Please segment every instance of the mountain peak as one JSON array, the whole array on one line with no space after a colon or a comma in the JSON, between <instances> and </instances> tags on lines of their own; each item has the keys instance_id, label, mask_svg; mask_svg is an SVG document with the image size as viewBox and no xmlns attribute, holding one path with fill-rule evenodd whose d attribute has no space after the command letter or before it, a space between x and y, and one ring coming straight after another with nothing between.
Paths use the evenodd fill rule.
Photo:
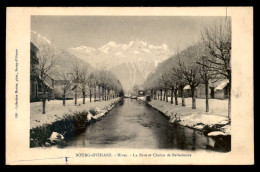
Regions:
<instances>
[{"instance_id":1,"label":"mountain peak","mask_svg":"<svg viewBox=\"0 0 260 172\"><path fill-rule=\"evenodd\" d=\"M128 43L122 44L111 41L98 48L94 48L87 46L81 46L69 49L69 52L77 56L81 59L91 63L92 66L96 66L101 63L110 67L118 65L125 62L130 62L137 63L149 61L154 62L155 64L168 58L172 53L169 49L167 44L163 43L162 45L155 45L151 44L146 41L141 40L137 38L135 41L131 41Z\"/></svg>"}]
</instances>

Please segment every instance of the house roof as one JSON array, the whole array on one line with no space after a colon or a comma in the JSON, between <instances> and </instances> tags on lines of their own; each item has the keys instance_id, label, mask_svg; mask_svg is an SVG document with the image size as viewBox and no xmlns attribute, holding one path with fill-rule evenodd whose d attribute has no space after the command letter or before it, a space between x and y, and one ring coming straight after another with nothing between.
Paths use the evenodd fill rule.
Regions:
<instances>
[{"instance_id":1,"label":"house roof","mask_svg":"<svg viewBox=\"0 0 260 172\"><path fill-rule=\"evenodd\" d=\"M222 79L220 80L210 80L209 86L210 88L214 88L214 90L220 90L224 89L229 82L229 80L227 79ZM183 89L183 90L187 90L191 89L190 85L186 85Z\"/></svg>"},{"instance_id":2,"label":"house roof","mask_svg":"<svg viewBox=\"0 0 260 172\"><path fill-rule=\"evenodd\" d=\"M45 80L44 79L44 83L48 88L53 89L55 88L49 83Z\"/></svg>"},{"instance_id":3,"label":"house roof","mask_svg":"<svg viewBox=\"0 0 260 172\"><path fill-rule=\"evenodd\" d=\"M187 85L182 89L186 90L191 89L190 85Z\"/></svg>"},{"instance_id":4,"label":"house roof","mask_svg":"<svg viewBox=\"0 0 260 172\"><path fill-rule=\"evenodd\" d=\"M217 86L214 90L221 90L226 87L226 86L229 82L229 80L225 79L226 80L222 80Z\"/></svg>"}]
</instances>

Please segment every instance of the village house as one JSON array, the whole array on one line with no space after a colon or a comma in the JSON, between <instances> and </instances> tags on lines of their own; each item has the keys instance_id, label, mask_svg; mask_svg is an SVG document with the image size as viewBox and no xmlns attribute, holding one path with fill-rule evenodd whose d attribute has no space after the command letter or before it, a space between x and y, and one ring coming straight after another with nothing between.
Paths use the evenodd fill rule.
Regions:
<instances>
[{"instance_id":1,"label":"village house","mask_svg":"<svg viewBox=\"0 0 260 172\"><path fill-rule=\"evenodd\" d=\"M39 65L39 61L37 57L38 51L39 51L37 47L32 43L30 43L30 101L37 101L38 99L38 74L36 70L38 65Z\"/></svg>"},{"instance_id":2,"label":"village house","mask_svg":"<svg viewBox=\"0 0 260 172\"><path fill-rule=\"evenodd\" d=\"M229 85L229 81L226 79L220 79L216 81L210 80L208 91L208 98L217 99L224 99L228 98ZM206 95L205 84L200 84L196 89L195 94L197 98L206 98ZM184 88L184 93L185 97L191 97L191 90L189 85L186 85Z\"/></svg>"},{"instance_id":3,"label":"village house","mask_svg":"<svg viewBox=\"0 0 260 172\"><path fill-rule=\"evenodd\" d=\"M30 102L40 101L42 97L42 89L41 80L38 69L39 61L38 57L37 57L39 50L33 43L30 43ZM48 99L54 99L54 79L51 77L47 75L45 77L44 84L46 88L46 90L45 94L46 94Z\"/></svg>"}]
</instances>

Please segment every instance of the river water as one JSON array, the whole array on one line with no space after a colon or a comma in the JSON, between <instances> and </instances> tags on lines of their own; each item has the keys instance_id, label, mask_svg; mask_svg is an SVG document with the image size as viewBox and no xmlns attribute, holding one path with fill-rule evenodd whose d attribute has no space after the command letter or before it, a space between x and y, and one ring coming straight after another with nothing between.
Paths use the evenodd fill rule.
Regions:
<instances>
[{"instance_id":1,"label":"river water","mask_svg":"<svg viewBox=\"0 0 260 172\"><path fill-rule=\"evenodd\" d=\"M192 129L171 124L166 117L142 101L133 99L125 98L118 104L101 120L88 126L86 130L74 137L74 139L67 142L65 147L81 147L104 148L124 148L151 149L171 149L194 150L199 150L206 149L208 145L214 141L211 138L207 137L201 133Z\"/></svg>"}]
</instances>

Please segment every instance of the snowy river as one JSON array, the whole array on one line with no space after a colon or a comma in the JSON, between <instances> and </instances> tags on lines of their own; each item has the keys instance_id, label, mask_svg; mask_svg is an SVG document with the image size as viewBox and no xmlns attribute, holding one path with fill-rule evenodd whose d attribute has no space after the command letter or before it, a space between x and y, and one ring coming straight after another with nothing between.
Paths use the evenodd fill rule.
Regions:
<instances>
[{"instance_id":1,"label":"snowy river","mask_svg":"<svg viewBox=\"0 0 260 172\"><path fill-rule=\"evenodd\" d=\"M104 148L119 148L162 149L171 149L194 150L203 150L207 149L207 145L210 145L213 141L212 139L195 130L184 127L171 124L166 117L142 101L133 99L126 98L112 109L102 120L90 125L81 133L75 136L73 140L67 142L65 147L81 147Z\"/></svg>"}]
</instances>

